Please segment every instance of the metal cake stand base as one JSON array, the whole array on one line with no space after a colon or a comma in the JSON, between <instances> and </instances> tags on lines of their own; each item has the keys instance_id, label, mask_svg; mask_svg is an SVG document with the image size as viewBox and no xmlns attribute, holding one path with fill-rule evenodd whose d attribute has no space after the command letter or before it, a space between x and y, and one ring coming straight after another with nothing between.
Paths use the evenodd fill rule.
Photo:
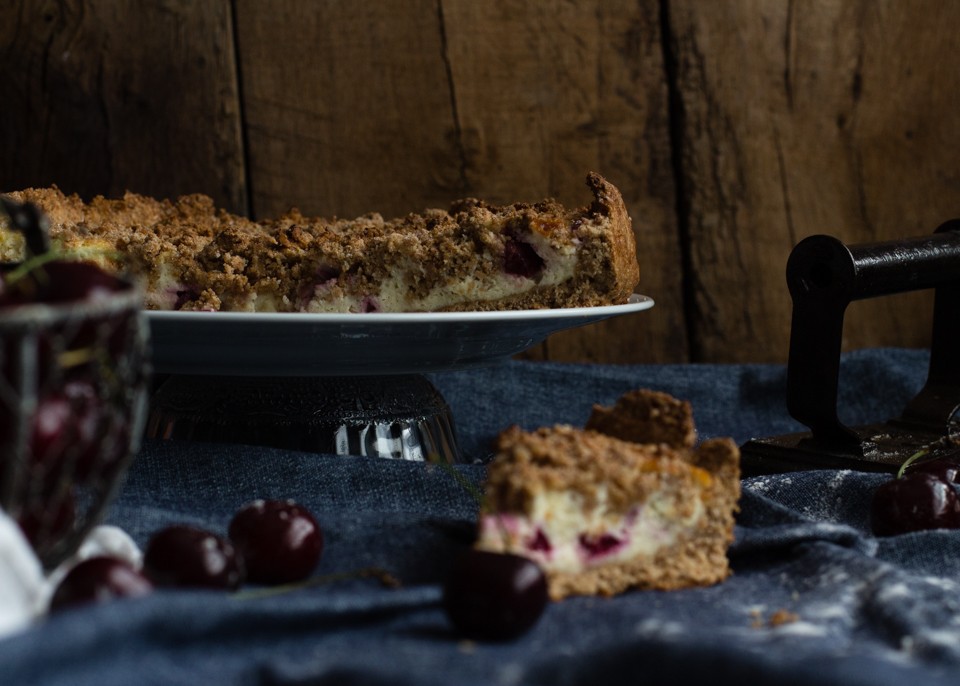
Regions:
<instances>
[{"instance_id":1,"label":"metal cake stand base","mask_svg":"<svg viewBox=\"0 0 960 686\"><path fill-rule=\"evenodd\" d=\"M400 375L337 377L245 377L174 375L161 382L153 395L146 438L258 445L311 452L449 463L467 462L459 452L451 410L442 396L423 375Z\"/></svg>"}]
</instances>

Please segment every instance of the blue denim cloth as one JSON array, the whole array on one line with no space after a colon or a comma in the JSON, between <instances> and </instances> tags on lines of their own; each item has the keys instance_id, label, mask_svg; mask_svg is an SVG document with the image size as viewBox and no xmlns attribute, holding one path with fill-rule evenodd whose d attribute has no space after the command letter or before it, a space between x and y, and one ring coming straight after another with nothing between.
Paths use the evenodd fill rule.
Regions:
<instances>
[{"instance_id":1,"label":"blue denim cloth","mask_svg":"<svg viewBox=\"0 0 960 686\"><path fill-rule=\"evenodd\" d=\"M452 632L440 607L441 582L454 555L469 544L476 502L447 469L423 464L315 455L254 447L155 442L145 445L108 516L143 545L155 529L173 522L190 522L222 532L236 508L255 497L295 497L315 512L327 536L318 576L376 566L390 571L405 584L400 589L385 588L372 579L346 579L275 596L247 597L200 591L161 591L147 597L62 613L26 632L0 642L1 685L292 684L719 684L955 684L960 665L960 532L923 532L879 540L870 535L865 511L872 491L886 476L845 471L815 471L747 478L731 556L734 576L715 587L667 592L631 592L615 598L573 598L551 604L532 631L511 643L464 643ZM701 436L731 435L738 441L799 430L784 409L785 368L777 365L592 366L512 362L500 367L433 376L453 409L463 449L479 459L488 454L491 437L511 422L528 428L559 422L582 424L593 402L610 403L625 390L645 386L692 400ZM924 381L928 356L920 351L874 350L845 355L840 403L848 423L867 423L895 416ZM463 465L457 470L476 484L483 480L483 465ZM773 621L780 610L792 613L792 622Z\"/></svg>"}]
</instances>

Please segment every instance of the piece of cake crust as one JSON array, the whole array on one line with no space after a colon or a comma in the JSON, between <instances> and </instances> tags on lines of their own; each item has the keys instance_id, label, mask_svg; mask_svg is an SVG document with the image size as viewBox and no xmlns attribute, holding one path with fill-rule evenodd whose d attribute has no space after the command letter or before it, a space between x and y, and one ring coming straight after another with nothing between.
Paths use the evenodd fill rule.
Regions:
<instances>
[{"instance_id":1,"label":"piece of cake crust","mask_svg":"<svg viewBox=\"0 0 960 686\"><path fill-rule=\"evenodd\" d=\"M688 401L679 400L666 393L643 389L626 392L619 398L613 407L594 405L585 427L628 441L639 443L663 443L679 448L692 448L697 440L691 405Z\"/></svg>"},{"instance_id":2,"label":"piece of cake crust","mask_svg":"<svg viewBox=\"0 0 960 686\"><path fill-rule=\"evenodd\" d=\"M184 196L171 203L129 193L117 201L99 197L88 203L53 188L26 190L9 194L14 201L35 203L51 218L51 239L65 249L98 253L102 264L111 264L111 255L120 254L126 267L143 276L148 309L289 312L383 312L485 310L578 307L626 303L640 279L632 224L619 190L597 173L590 173L586 179L594 200L583 208L569 210L553 200L497 206L473 198L454 202L448 211L432 210L387 221L376 213L350 220L305 217L295 209L276 219L256 222L216 209L209 197ZM23 259L23 241L0 224L0 262Z\"/></svg>"}]
</instances>

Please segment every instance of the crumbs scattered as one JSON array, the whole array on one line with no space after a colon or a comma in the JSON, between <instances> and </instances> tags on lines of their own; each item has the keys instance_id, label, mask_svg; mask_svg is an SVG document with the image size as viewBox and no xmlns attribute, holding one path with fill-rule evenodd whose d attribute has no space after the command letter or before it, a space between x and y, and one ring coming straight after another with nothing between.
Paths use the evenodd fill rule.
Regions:
<instances>
[{"instance_id":1,"label":"crumbs scattered","mask_svg":"<svg viewBox=\"0 0 960 686\"><path fill-rule=\"evenodd\" d=\"M775 628L786 624L790 624L799 621L799 616L795 613L782 608L772 612L765 620L762 612L758 609L751 610L750 614L751 618L751 626L756 629L765 628Z\"/></svg>"},{"instance_id":2,"label":"crumbs scattered","mask_svg":"<svg viewBox=\"0 0 960 686\"><path fill-rule=\"evenodd\" d=\"M771 615L768 621L768 625L772 627L777 627L786 624L797 622L800 618L797 614L784 609L779 609Z\"/></svg>"},{"instance_id":3,"label":"crumbs scattered","mask_svg":"<svg viewBox=\"0 0 960 686\"><path fill-rule=\"evenodd\" d=\"M385 588L397 589L402 588L403 584L397 577L385 570L377 567L371 567L359 571L359 575L365 578L374 578Z\"/></svg>"}]
</instances>

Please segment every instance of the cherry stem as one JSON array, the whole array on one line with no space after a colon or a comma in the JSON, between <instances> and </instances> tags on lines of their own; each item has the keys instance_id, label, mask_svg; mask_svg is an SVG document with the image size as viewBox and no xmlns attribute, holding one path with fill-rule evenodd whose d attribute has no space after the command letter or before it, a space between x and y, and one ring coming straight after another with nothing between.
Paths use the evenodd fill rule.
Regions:
<instances>
[{"instance_id":1,"label":"cherry stem","mask_svg":"<svg viewBox=\"0 0 960 686\"><path fill-rule=\"evenodd\" d=\"M904 474L906 469L920 458L928 454L929 450L925 448L916 452L904 461L901 465L897 473L896 478L901 478Z\"/></svg>"},{"instance_id":2,"label":"cherry stem","mask_svg":"<svg viewBox=\"0 0 960 686\"><path fill-rule=\"evenodd\" d=\"M478 488L450 464L446 462L439 462L442 468L473 498L479 509L483 510L484 504L484 500L483 495ZM505 550L508 548L509 534L501 514L493 513L494 521L496 522Z\"/></svg>"},{"instance_id":3,"label":"cherry stem","mask_svg":"<svg viewBox=\"0 0 960 686\"><path fill-rule=\"evenodd\" d=\"M452 465L444 461L437 462L441 467L446 472L469 494L480 508L483 504L483 496L479 489Z\"/></svg>"}]
</instances>

